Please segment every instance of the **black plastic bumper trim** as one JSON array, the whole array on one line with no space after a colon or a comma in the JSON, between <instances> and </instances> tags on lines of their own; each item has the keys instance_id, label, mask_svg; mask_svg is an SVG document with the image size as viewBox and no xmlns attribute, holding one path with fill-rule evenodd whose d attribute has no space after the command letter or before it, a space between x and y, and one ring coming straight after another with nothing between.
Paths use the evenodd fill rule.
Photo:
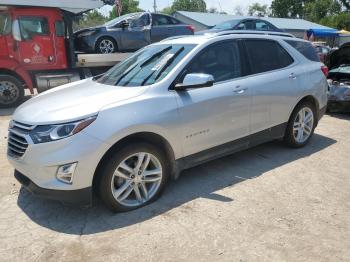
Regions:
<instances>
[{"instance_id":1,"label":"black plastic bumper trim","mask_svg":"<svg viewBox=\"0 0 350 262\"><path fill-rule=\"evenodd\" d=\"M77 190L55 190L42 188L37 185L33 182L27 177L15 169L14 175L21 185L34 195L44 198L60 201L67 203L78 205L91 205L92 201L92 188L90 187L85 188Z\"/></svg>"}]
</instances>

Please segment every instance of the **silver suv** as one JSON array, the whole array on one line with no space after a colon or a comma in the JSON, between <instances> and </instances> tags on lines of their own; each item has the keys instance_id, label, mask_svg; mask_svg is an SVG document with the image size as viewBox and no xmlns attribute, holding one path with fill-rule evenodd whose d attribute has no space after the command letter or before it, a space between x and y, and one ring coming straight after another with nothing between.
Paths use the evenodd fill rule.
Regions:
<instances>
[{"instance_id":1,"label":"silver suv","mask_svg":"<svg viewBox=\"0 0 350 262\"><path fill-rule=\"evenodd\" d=\"M272 140L282 138L290 147L301 147L307 144L326 108L327 94L326 70L309 42L285 36L228 32L222 32L217 34L185 37L167 40L144 48L110 70L102 76L69 84L50 90L31 99L17 109L10 123L8 141L8 159L15 168L15 177L30 191L38 195L59 200L84 204L90 203L93 191L97 193L106 205L114 211L127 211L146 205L158 198L170 178L176 179L181 171L208 161Z\"/></svg>"}]
</instances>

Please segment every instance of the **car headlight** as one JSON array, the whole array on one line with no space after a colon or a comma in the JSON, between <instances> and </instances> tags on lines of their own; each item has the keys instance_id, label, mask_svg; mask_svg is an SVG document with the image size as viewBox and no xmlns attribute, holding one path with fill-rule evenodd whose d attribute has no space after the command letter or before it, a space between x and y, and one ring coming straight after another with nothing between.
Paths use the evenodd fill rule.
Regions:
<instances>
[{"instance_id":1,"label":"car headlight","mask_svg":"<svg viewBox=\"0 0 350 262\"><path fill-rule=\"evenodd\" d=\"M86 31L84 32L80 33L79 32L78 37L83 37L92 35L96 33L96 31Z\"/></svg>"},{"instance_id":2,"label":"car headlight","mask_svg":"<svg viewBox=\"0 0 350 262\"><path fill-rule=\"evenodd\" d=\"M73 122L61 124L49 125L40 125L36 127L31 131L30 136L35 144L49 142L59 140L73 135L81 131L94 122L97 116L93 116L85 119Z\"/></svg>"}]
</instances>

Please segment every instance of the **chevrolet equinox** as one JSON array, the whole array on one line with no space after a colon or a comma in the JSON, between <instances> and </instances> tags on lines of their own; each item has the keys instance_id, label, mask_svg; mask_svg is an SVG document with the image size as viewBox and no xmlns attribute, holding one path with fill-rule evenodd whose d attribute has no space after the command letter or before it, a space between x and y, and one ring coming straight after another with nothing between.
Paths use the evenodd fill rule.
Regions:
<instances>
[{"instance_id":1,"label":"chevrolet equinox","mask_svg":"<svg viewBox=\"0 0 350 262\"><path fill-rule=\"evenodd\" d=\"M107 207L114 211L127 211L147 205L159 197L168 180L177 178L181 171L208 161L275 139L283 139L288 146L296 148L305 146L312 136L315 128L326 110L327 96L326 68L320 61L314 49L309 42L287 36L268 34L255 34L231 31L195 36L186 36L169 39L145 47L101 76L72 83L55 88L36 96L17 108L9 125L8 146L8 159L15 168L15 176L22 185L34 194L53 199L84 204L91 203L92 193L96 192Z\"/></svg>"}]
</instances>

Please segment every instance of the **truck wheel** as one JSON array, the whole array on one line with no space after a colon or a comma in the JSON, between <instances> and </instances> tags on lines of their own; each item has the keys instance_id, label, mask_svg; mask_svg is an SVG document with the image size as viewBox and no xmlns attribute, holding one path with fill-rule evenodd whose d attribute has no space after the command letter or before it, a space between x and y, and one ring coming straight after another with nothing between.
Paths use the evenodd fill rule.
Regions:
<instances>
[{"instance_id":1,"label":"truck wheel","mask_svg":"<svg viewBox=\"0 0 350 262\"><path fill-rule=\"evenodd\" d=\"M24 96L24 90L23 85L20 80L19 81L16 77L9 75L0 75L0 108L6 108L18 106L23 100Z\"/></svg>"},{"instance_id":2,"label":"truck wheel","mask_svg":"<svg viewBox=\"0 0 350 262\"><path fill-rule=\"evenodd\" d=\"M117 45L115 41L111 38L107 37L103 37L97 41L96 48L96 52L99 53L106 54L113 53L117 51Z\"/></svg>"},{"instance_id":3,"label":"truck wheel","mask_svg":"<svg viewBox=\"0 0 350 262\"><path fill-rule=\"evenodd\" d=\"M284 140L288 146L295 148L299 148L304 146L308 143L312 136L317 123L315 107L312 103L308 102L302 102L295 108L288 123L285 135Z\"/></svg>"},{"instance_id":4,"label":"truck wheel","mask_svg":"<svg viewBox=\"0 0 350 262\"><path fill-rule=\"evenodd\" d=\"M127 146L114 154L106 161L98 186L99 194L105 205L111 210L115 212L123 212L132 210L146 205L156 200L160 195L164 188L170 173L169 165L164 153L156 147L147 143L138 143Z\"/></svg>"}]
</instances>

